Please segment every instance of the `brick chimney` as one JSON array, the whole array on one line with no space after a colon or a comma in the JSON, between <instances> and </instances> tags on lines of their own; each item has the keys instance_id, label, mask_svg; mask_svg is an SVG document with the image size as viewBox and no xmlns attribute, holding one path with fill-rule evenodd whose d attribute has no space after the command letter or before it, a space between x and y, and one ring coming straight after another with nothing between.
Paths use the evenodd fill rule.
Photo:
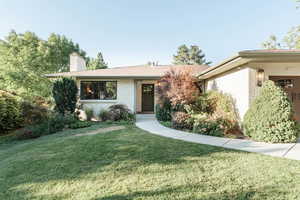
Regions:
<instances>
[{"instance_id":1,"label":"brick chimney","mask_svg":"<svg viewBox=\"0 0 300 200\"><path fill-rule=\"evenodd\" d=\"M78 53L74 52L71 54L70 55L70 72L81 71L85 71L86 69L86 63L83 57L81 57Z\"/></svg>"}]
</instances>

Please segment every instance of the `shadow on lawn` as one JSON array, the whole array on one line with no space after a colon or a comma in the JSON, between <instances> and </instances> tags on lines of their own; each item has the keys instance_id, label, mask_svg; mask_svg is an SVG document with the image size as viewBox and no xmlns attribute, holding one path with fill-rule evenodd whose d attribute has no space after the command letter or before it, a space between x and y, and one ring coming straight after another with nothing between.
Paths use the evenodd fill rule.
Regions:
<instances>
[{"instance_id":1,"label":"shadow on lawn","mask_svg":"<svg viewBox=\"0 0 300 200\"><path fill-rule=\"evenodd\" d=\"M11 192L15 194L21 199L31 195L30 192L14 188L22 184L39 183L60 180L73 180L90 173L101 173L101 171L107 170L106 166L110 165L121 166L122 173L130 173L139 167L154 164L170 165L179 164L185 162L187 157L205 157L218 152L237 152L226 149L205 145L194 144L186 142L165 138L148 134L136 128L132 127L123 130L91 136L73 137L63 137L46 140L47 139L36 140L36 142L23 151L15 153L16 159L5 172L5 174L0 175L0 180L8 180L4 183L0 184L0 197L6 194L9 196ZM101 199L126 199L146 193L148 195L171 192L174 190L180 190L180 188L170 188L170 189L153 192L138 192L134 193L129 196L113 196ZM224 155L218 155L211 159L237 159L234 157L228 157ZM124 167L121 165L124 161L131 161ZM202 161L207 163L207 160Z\"/></svg>"},{"instance_id":2,"label":"shadow on lawn","mask_svg":"<svg viewBox=\"0 0 300 200\"><path fill-rule=\"evenodd\" d=\"M206 186L194 185L189 185L185 186L174 187L155 191L140 191L122 195L114 195L103 197L92 199L95 200L123 200L142 199L146 198L159 199L170 199L193 200L245 200L256 199L276 199L280 196L284 195L288 195L288 192L284 191L280 191L272 187L267 187L256 189L251 189L243 191L242 190L236 191L225 192L221 194L217 193L208 193L203 195L201 191ZM185 192L190 191L192 192Z\"/></svg>"}]
</instances>

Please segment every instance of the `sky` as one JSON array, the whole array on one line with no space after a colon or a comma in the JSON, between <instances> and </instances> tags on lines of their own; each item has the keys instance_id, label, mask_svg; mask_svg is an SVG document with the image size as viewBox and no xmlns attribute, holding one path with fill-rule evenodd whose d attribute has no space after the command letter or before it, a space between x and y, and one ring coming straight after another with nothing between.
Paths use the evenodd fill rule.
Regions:
<instances>
[{"instance_id":1,"label":"sky","mask_svg":"<svg viewBox=\"0 0 300 200\"><path fill-rule=\"evenodd\" d=\"M300 9L296 9L295 0L165 0L41 0L0 0L0 39L4 38L12 29L19 33L30 31L34 32L43 39L47 39L50 33L62 34L79 44L82 49L86 51L89 56L96 56L97 52L102 51L105 60L110 67L145 64L149 61L157 61L161 64L170 64L179 45L198 45L204 52L208 60L216 64L242 50L257 49L261 48L261 43L267 39L272 34L282 37L291 27L300 25Z\"/></svg>"}]
</instances>

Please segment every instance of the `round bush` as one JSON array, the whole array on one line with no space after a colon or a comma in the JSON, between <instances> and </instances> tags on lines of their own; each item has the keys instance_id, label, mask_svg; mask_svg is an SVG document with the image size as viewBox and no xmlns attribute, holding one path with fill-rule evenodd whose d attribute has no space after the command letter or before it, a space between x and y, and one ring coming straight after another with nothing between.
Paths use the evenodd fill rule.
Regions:
<instances>
[{"instance_id":1,"label":"round bush","mask_svg":"<svg viewBox=\"0 0 300 200\"><path fill-rule=\"evenodd\" d=\"M266 81L263 85L258 96L254 100L244 117L244 134L257 141L269 142L274 143L282 143L295 142L297 138L297 127L296 123L293 119L293 112L291 103L283 90L275 85L273 81Z\"/></svg>"},{"instance_id":2,"label":"round bush","mask_svg":"<svg viewBox=\"0 0 300 200\"><path fill-rule=\"evenodd\" d=\"M21 118L21 114L20 105L16 97L13 95L5 91L0 90L0 134L2 133L6 133L7 131L12 130L16 128L21 126L21 122L22 122Z\"/></svg>"}]
</instances>

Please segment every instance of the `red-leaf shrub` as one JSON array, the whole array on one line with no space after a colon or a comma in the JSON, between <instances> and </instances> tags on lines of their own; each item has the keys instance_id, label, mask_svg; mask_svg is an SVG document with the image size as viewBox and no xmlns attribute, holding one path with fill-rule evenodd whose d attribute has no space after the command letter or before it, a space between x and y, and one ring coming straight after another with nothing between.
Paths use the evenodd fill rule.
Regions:
<instances>
[{"instance_id":1,"label":"red-leaf shrub","mask_svg":"<svg viewBox=\"0 0 300 200\"><path fill-rule=\"evenodd\" d=\"M194 76L192 68L188 67L182 67L180 68L174 68L169 71L158 81L157 88L158 103L164 103L166 99L169 99L174 109L184 106L182 105L194 103L198 95L199 96L200 95L200 91L197 85L198 79Z\"/></svg>"},{"instance_id":2,"label":"red-leaf shrub","mask_svg":"<svg viewBox=\"0 0 300 200\"><path fill-rule=\"evenodd\" d=\"M189 122L190 115L184 112L174 112L172 115L172 119L171 123L173 128L178 129L187 129L191 130L193 128L193 124Z\"/></svg>"}]
</instances>

